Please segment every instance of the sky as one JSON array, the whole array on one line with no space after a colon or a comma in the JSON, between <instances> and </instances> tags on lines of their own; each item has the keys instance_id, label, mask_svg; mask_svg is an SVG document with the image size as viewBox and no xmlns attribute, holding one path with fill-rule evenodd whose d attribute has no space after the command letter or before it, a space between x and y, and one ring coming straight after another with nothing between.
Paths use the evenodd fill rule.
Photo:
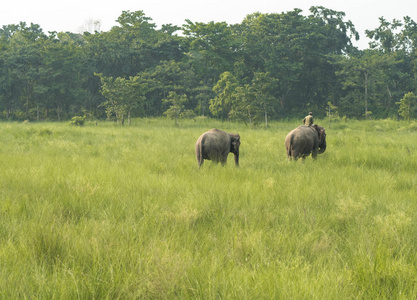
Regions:
<instances>
[{"instance_id":1,"label":"sky","mask_svg":"<svg viewBox=\"0 0 417 300\"><path fill-rule=\"evenodd\" d=\"M368 48L368 41L365 37L365 29L372 30L379 26L379 17L383 17L391 23L393 19L402 20L405 15L417 22L417 0L351 0L347 1L327 0L294 0L290 1L248 0L145 0L66 0L62 1L52 0L22 0L18 1L4 0L0 7L0 26L18 23L24 20L27 24L34 23L40 25L44 32L55 31L68 31L76 33L81 33L88 28L87 24L92 20L99 20L101 31L107 31L117 24L116 19L121 15L122 11L136 11L141 10L159 27L164 24L183 25L186 19L196 22L226 22L230 24L241 23L246 16L255 12L268 13L283 13L298 8L302 10L304 15L308 15L310 6L321 6L338 11L342 11L346 13L345 21L352 21L360 35L361 39L353 44L362 49Z\"/></svg>"}]
</instances>

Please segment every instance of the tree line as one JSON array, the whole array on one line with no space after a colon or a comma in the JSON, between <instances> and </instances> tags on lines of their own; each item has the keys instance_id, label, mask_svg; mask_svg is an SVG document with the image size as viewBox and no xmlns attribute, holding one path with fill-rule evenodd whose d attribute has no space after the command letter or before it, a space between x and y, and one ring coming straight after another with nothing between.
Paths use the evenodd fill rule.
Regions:
<instances>
[{"instance_id":1,"label":"tree line","mask_svg":"<svg viewBox=\"0 0 417 300\"><path fill-rule=\"evenodd\" d=\"M345 20L345 13L318 6L310 8L309 15L305 16L300 9L279 13L264 14L258 13L250 14L239 24L216 22L201 23L187 20L182 27L166 24L159 28L141 11L124 11L117 20L117 26L106 32L98 31L79 34L68 32L49 32L45 34L39 25L22 23L2 26L0 33L0 118L10 120L66 120L75 116L83 116L113 120L123 124L132 117L150 117L166 115L176 120L183 117L208 116L225 120L240 120L251 124L266 123L271 119L299 117L312 110L319 117L329 113L341 117L356 118L417 117L416 89L417 85L417 23L408 17L390 22L381 17L378 29L366 30L366 35L371 41L367 50L356 49L351 41L360 39L352 21Z\"/></svg>"}]
</instances>

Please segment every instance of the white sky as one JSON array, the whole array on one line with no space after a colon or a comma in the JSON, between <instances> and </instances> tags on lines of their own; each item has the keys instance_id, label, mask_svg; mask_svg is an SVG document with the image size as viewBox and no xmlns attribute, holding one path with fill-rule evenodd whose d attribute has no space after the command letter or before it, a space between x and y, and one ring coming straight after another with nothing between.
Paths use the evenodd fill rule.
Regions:
<instances>
[{"instance_id":1,"label":"white sky","mask_svg":"<svg viewBox=\"0 0 417 300\"><path fill-rule=\"evenodd\" d=\"M101 30L107 31L113 26L118 25L115 21L123 11L132 11L143 10L146 16L151 18L158 28L163 24L183 25L186 18L194 22L224 21L230 24L241 23L245 16L254 12L269 13L277 13L286 12L298 8L302 9L304 15L308 15L310 6L321 6L338 11L342 11L346 13L345 21L351 20L360 34L361 40L355 44L361 48L367 48L369 42L365 37L365 29L373 30L379 26L378 18L382 16L390 22L394 19L402 20L404 16L408 16L417 22L417 0L350 0L346 1L328 0L297 0L289 1L277 0L273 1L267 0L175 0L111 0L107 1L99 0L68 0L64 1L50 0L22 0L18 1L10 0L2 0L0 7L0 26L11 24L16 24L22 21L39 24L45 33L49 31L67 31L78 33L88 20L99 20L101 24Z\"/></svg>"}]
</instances>

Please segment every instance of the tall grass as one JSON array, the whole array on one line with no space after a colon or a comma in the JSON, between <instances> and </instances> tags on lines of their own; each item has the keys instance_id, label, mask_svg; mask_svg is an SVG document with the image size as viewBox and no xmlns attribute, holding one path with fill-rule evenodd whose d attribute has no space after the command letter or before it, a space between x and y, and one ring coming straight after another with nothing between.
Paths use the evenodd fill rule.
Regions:
<instances>
[{"instance_id":1,"label":"tall grass","mask_svg":"<svg viewBox=\"0 0 417 300\"><path fill-rule=\"evenodd\" d=\"M84 299L89 298L150 298L321 299L380 298L413 299L417 297L416 263L417 243L417 204L415 171L417 167L417 125L388 120L331 124L327 131L327 150L314 161L309 157L303 162L287 162L284 145L285 135L298 124L294 122L274 123L267 129L203 119L181 123L178 128L166 120L142 119L134 121L132 127L119 127L109 123L89 124L83 127L72 127L64 123L0 123L0 298ZM240 168L235 168L232 157L226 167L207 162L198 170L193 146L201 133L213 127L239 133L242 138Z\"/></svg>"}]
</instances>

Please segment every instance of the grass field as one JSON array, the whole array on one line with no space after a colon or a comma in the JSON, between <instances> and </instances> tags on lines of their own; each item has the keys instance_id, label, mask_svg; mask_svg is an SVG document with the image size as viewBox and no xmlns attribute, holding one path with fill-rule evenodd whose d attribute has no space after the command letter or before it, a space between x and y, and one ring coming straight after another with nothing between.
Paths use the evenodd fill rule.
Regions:
<instances>
[{"instance_id":1,"label":"grass field","mask_svg":"<svg viewBox=\"0 0 417 300\"><path fill-rule=\"evenodd\" d=\"M119 127L107 122L76 127L63 123L0 123L0 299L140 299L144 298L255 299L417 299L417 124L389 120L339 122L326 126L327 150L314 161L310 157L303 162L287 162L283 138L299 124L295 122L275 122L267 129L203 119L181 122L178 128L172 122L160 119L136 119L130 127ZM213 127L241 134L240 168L235 168L232 153L226 167L207 162L198 170L193 146L201 133Z\"/></svg>"}]
</instances>

